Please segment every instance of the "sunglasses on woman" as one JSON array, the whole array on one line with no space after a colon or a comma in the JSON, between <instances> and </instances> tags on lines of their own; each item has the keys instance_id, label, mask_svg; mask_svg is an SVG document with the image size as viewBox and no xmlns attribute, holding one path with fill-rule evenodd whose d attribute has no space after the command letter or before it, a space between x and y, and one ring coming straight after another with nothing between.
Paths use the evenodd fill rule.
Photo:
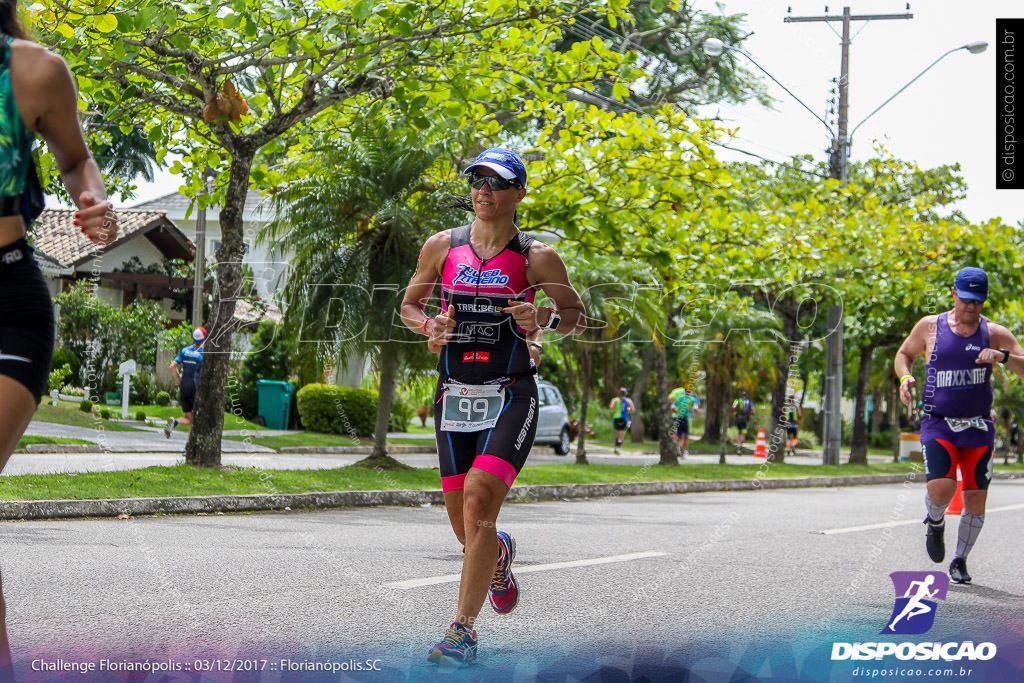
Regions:
<instances>
[{"instance_id":1,"label":"sunglasses on woman","mask_svg":"<svg viewBox=\"0 0 1024 683\"><path fill-rule=\"evenodd\" d=\"M492 191L499 191L506 190L510 188L517 188L521 187L517 181L513 180L510 181L495 175L482 175L472 172L468 176L469 183L472 188L480 190L486 183Z\"/></svg>"}]
</instances>

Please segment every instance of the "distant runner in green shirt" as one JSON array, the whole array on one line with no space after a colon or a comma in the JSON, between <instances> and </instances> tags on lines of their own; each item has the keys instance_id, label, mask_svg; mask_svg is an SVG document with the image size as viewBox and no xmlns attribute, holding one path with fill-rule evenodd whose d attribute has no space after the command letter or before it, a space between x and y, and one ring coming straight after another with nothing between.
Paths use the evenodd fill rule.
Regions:
<instances>
[{"instance_id":1,"label":"distant runner in green shirt","mask_svg":"<svg viewBox=\"0 0 1024 683\"><path fill-rule=\"evenodd\" d=\"M689 392L684 388L678 388L669 394L670 404L674 412L676 431L674 438L679 449L680 457L688 456L688 445L690 433L690 418L695 413L700 415L700 402L696 395Z\"/></svg>"},{"instance_id":2,"label":"distant runner in green shirt","mask_svg":"<svg viewBox=\"0 0 1024 683\"><path fill-rule=\"evenodd\" d=\"M628 429L631 422L632 415L635 411L635 407L632 401L627 395L627 389L623 387L619 391L619 396L614 398L610 401L609 408L612 412L613 420L613 427L616 433L615 449L614 453L619 456L622 443L624 440L625 431Z\"/></svg>"}]
</instances>

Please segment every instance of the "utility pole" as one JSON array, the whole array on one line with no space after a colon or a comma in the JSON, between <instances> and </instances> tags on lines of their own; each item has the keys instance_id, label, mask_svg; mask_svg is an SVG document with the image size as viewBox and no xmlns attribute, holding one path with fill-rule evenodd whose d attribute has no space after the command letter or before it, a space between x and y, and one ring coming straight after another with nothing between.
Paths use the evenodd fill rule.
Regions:
<instances>
[{"instance_id":1,"label":"utility pole","mask_svg":"<svg viewBox=\"0 0 1024 683\"><path fill-rule=\"evenodd\" d=\"M839 91L838 130L830 149L830 176L845 182L847 175L850 142L848 136L850 24L854 21L913 19L913 13L891 14L851 15L850 7L844 7L842 16L833 15L802 17L785 16L784 23L826 22L842 22L841 59ZM843 309L841 305L833 305L828 308L828 325L832 333L827 336L824 420L824 441L823 464L838 464L841 445L841 425L840 404L842 395L843 345Z\"/></svg>"},{"instance_id":2,"label":"utility pole","mask_svg":"<svg viewBox=\"0 0 1024 683\"><path fill-rule=\"evenodd\" d=\"M192 312L192 324L194 328L203 326L203 303L205 272L206 213L206 207L199 209L196 221L196 250L194 262L194 282ZM206 196L212 194L212 189L209 174L210 169L204 170L203 179L204 188Z\"/></svg>"}]
</instances>

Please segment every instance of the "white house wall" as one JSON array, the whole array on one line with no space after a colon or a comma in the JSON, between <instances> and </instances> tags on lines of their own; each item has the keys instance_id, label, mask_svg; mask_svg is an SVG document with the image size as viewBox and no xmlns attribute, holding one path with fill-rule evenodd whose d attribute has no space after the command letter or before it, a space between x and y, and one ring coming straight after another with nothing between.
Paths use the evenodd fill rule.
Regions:
<instances>
[{"instance_id":1,"label":"white house wall","mask_svg":"<svg viewBox=\"0 0 1024 683\"><path fill-rule=\"evenodd\" d=\"M273 252L267 244L257 244L257 237L267 223L250 218L246 214L243 224L243 241L248 247L242 262L251 267L255 275L258 295L280 308L285 277L291 257L290 252L284 255ZM208 267L216 261L216 243L222 240L221 229L216 219L217 207L207 211L205 254ZM186 222L182 211L180 216L169 210L167 215L192 242L196 242L196 227L195 212Z\"/></svg>"}]
</instances>

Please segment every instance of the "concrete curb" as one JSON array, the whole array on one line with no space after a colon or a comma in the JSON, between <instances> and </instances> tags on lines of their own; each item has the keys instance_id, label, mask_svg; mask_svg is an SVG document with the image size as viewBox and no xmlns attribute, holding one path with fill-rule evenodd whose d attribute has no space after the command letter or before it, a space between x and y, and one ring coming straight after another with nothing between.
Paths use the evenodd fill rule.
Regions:
<instances>
[{"instance_id":1,"label":"concrete curb","mask_svg":"<svg viewBox=\"0 0 1024 683\"><path fill-rule=\"evenodd\" d=\"M443 505L442 490L348 491L289 494L257 494L190 497L75 500L0 501L0 520L24 520L116 516L122 513L137 515L292 510L304 508L342 508L347 507ZM509 493L509 501L534 501L700 492L819 487L832 487L899 483L906 481L924 483L923 472L903 474L803 477L799 478L708 480L516 486ZM996 473L997 479L1015 479L1014 473Z\"/></svg>"}]
</instances>

